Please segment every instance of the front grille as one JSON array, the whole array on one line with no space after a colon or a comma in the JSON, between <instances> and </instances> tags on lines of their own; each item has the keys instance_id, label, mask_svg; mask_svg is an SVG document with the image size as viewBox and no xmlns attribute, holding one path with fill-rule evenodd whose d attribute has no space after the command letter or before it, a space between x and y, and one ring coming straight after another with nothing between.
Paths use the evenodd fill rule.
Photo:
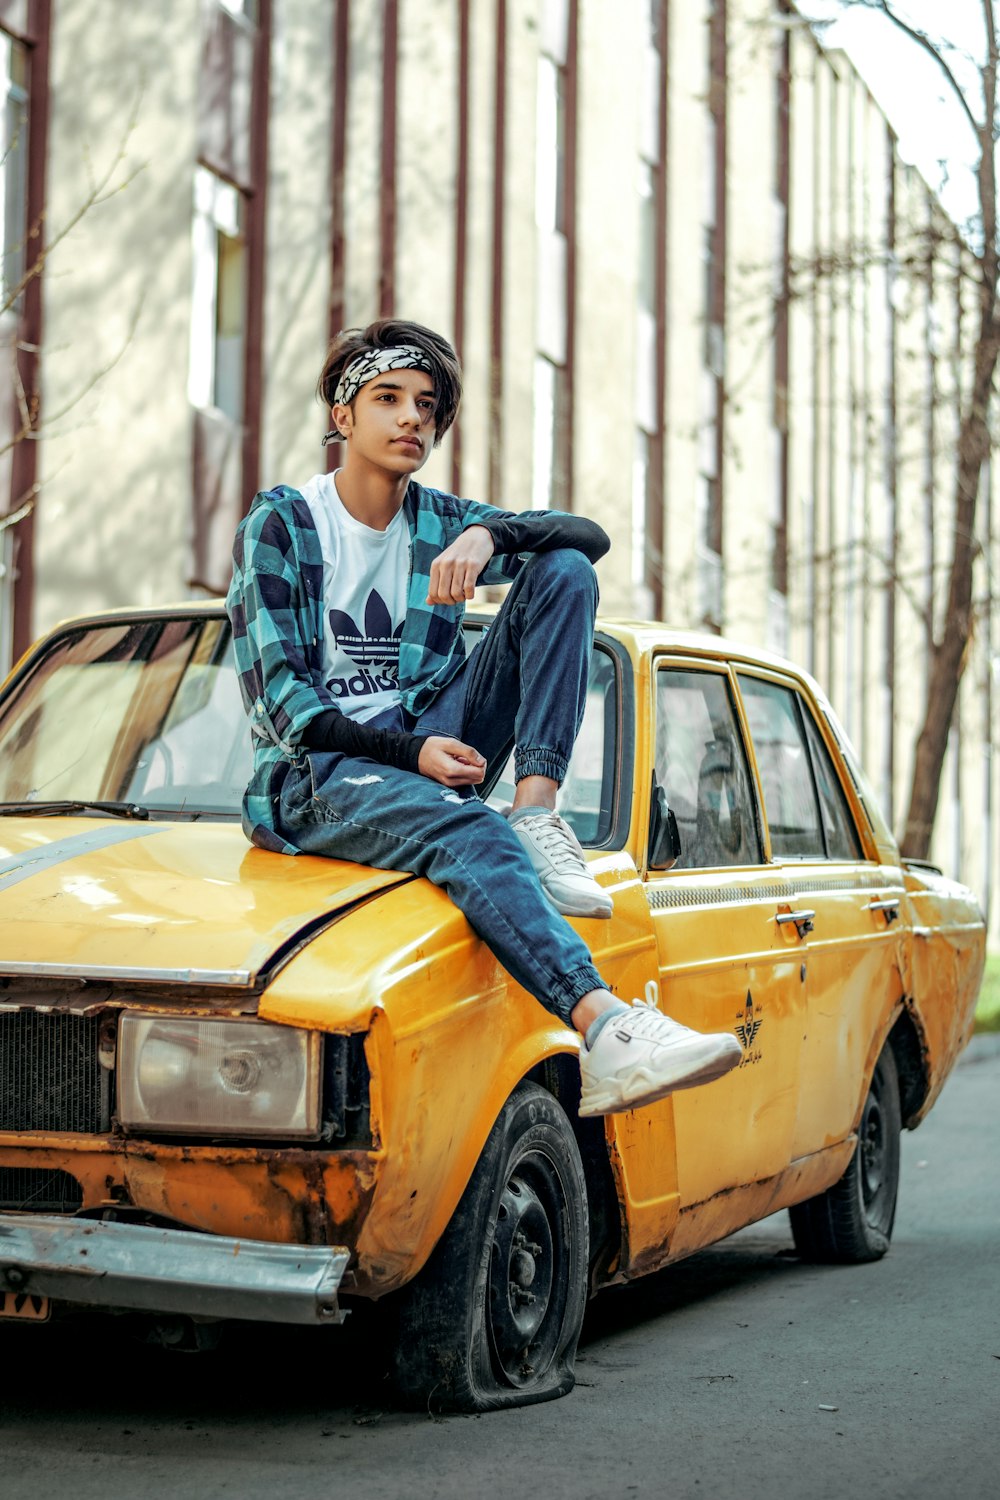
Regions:
<instances>
[{"instance_id":1,"label":"front grille","mask_svg":"<svg viewBox=\"0 0 1000 1500\"><path fill-rule=\"evenodd\" d=\"M0 1131L96 1133L108 1128L107 1109L102 1085L109 1077L100 1066L98 1052L100 1017L23 1011L0 1014Z\"/></svg>"},{"instance_id":2,"label":"front grille","mask_svg":"<svg viewBox=\"0 0 1000 1500\"><path fill-rule=\"evenodd\" d=\"M83 1197L81 1185L65 1171L9 1167L0 1167L0 1210L27 1211L38 1213L74 1213L82 1207Z\"/></svg>"}]
</instances>

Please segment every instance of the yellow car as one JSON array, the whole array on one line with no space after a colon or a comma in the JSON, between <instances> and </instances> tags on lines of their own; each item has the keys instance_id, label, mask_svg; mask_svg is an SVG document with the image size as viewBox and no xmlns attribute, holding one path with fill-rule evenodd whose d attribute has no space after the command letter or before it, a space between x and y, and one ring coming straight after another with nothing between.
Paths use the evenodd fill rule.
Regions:
<instances>
[{"instance_id":1,"label":"yellow car","mask_svg":"<svg viewBox=\"0 0 1000 1500\"><path fill-rule=\"evenodd\" d=\"M613 920L578 924L602 972L625 999L648 994L684 1024L737 1036L743 1060L725 1079L608 1120L579 1120L578 1038L513 983L440 889L409 875L250 848L238 822L250 751L224 612L218 604L96 616L55 629L20 662L0 694L0 1317L23 1320L97 1307L148 1316L165 1341L229 1317L333 1325L364 1299L390 1298L386 1353L399 1396L471 1411L543 1400L569 1391L587 1295L666 1265L784 1206L799 1254L813 1260L866 1261L888 1250L896 1203L900 1129L921 1122L970 1033L984 958L984 919L972 894L929 866L903 861L842 731L817 685L786 662L709 637L605 619L597 632L585 723L560 804L615 905Z\"/></svg>"}]
</instances>

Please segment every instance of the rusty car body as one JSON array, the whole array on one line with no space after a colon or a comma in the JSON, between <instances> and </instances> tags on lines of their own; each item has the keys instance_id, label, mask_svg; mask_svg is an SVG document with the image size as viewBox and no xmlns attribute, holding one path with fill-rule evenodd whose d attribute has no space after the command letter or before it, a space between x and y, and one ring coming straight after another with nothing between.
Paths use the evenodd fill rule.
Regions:
<instances>
[{"instance_id":1,"label":"rusty car body","mask_svg":"<svg viewBox=\"0 0 1000 1500\"><path fill-rule=\"evenodd\" d=\"M737 1034L742 1063L722 1081L607 1120L579 1120L578 1039L515 985L444 894L421 878L310 857L287 858L248 846L238 817L250 757L223 609L209 604L103 614L56 628L16 666L0 698L0 1316L24 1320L100 1306L113 1313L337 1323L354 1301L391 1298L393 1375L401 1395L474 1410L547 1398L568 1391L586 1294L666 1265L784 1206L800 1253L817 1259L872 1260L888 1248L896 1199L899 1130L923 1119L971 1031L984 954L984 921L972 893L929 866L904 862L846 739L818 685L784 661L711 637L604 619L597 632L587 715L562 803L615 907L612 921L576 924L614 990L627 999L656 984L663 1009L688 1025Z\"/></svg>"}]
</instances>

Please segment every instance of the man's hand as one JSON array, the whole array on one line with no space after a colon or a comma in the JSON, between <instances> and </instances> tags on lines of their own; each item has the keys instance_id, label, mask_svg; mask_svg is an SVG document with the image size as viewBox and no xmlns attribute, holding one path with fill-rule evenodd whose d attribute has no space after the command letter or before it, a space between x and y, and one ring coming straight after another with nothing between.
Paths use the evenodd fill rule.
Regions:
<instances>
[{"instance_id":1,"label":"man's hand","mask_svg":"<svg viewBox=\"0 0 1000 1500\"><path fill-rule=\"evenodd\" d=\"M435 559L431 566L429 588L426 602L430 604L452 604L472 599L477 579L494 553L494 542L490 533L484 526L472 525L465 529L459 537Z\"/></svg>"},{"instance_id":2,"label":"man's hand","mask_svg":"<svg viewBox=\"0 0 1000 1500\"><path fill-rule=\"evenodd\" d=\"M486 760L478 751L456 739L432 735L426 737L419 752L418 769L421 774L448 787L455 787L482 783L485 774Z\"/></svg>"}]
</instances>

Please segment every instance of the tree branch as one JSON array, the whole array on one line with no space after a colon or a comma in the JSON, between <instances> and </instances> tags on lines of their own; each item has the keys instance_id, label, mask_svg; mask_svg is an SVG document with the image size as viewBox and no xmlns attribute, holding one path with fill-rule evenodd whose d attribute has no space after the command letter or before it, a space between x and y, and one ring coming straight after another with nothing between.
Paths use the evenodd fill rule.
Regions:
<instances>
[{"instance_id":1,"label":"tree branch","mask_svg":"<svg viewBox=\"0 0 1000 1500\"><path fill-rule=\"evenodd\" d=\"M95 181L88 167L90 188L78 209L51 240L42 247L36 258L23 274L17 284L0 303L0 316L15 305L28 285L41 274L48 256L73 230L90 210L106 202L129 186L145 168L145 163L141 163L116 185L109 187L116 172L126 158L128 143L137 122L138 100L129 120L117 152L107 170L100 179ZM29 244L39 238L45 218L44 210L29 228L24 243Z\"/></svg>"},{"instance_id":2,"label":"tree branch","mask_svg":"<svg viewBox=\"0 0 1000 1500\"><path fill-rule=\"evenodd\" d=\"M16 508L0 516L0 533L13 526L30 514L34 507L34 499L39 490L40 486L36 481L29 489Z\"/></svg>"},{"instance_id":3,"label":"tree branch","mask_svg":"<svg viewBox=\"0 0 1000 1500\"><path fill-rule=\"evenodd\" d=\"M976 118L955 75L945 59L942 48L916 27L906 21L890 8L889 0L861 0L865 7L877 11L926 52L932 58L944 75L978 140L981 136L984 127ZM987 118L984 126L990 129L992 122ZM989 8L990 0L984 0L985 7Z\"/></svg>"}]
</instances>

